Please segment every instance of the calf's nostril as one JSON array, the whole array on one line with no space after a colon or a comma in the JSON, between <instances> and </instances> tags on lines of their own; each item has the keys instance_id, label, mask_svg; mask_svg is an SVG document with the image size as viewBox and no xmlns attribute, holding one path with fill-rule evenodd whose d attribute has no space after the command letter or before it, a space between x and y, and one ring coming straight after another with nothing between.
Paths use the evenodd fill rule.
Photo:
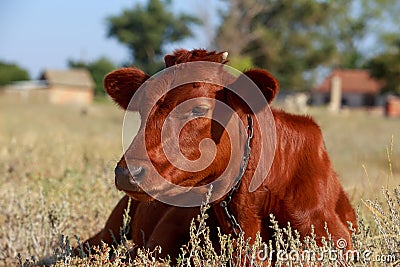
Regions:
<instances>
[{"instance_id":1,"label":"calf's nostril","mask_svg":"<svg viewBox=\"0 0 400 267\"><path fill-rule=\"evenodd\" d=\"M141 166L133 166L129 168L129 170L132 176L135 177L141 177L144 173L145 171L143 167Z\"/></svg>"},{"instance_id":2,"label":"calf's nostril","mask_svg":"<svg viewBox=\"0 0 400 267\"><path fill-rule=\"evenodd\" d=\"M130 184L136 186L137 186L140 184L141 180L140 178L142 178L145 172L145 168L141 166L130 166L129 169L130 174L128 179Z\"/></svg>"}]
</instances>

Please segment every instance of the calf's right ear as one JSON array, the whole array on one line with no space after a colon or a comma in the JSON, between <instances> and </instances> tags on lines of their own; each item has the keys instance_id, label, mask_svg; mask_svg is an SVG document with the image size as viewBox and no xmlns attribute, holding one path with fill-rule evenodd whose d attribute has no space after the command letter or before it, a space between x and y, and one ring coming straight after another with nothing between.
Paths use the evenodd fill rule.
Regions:
<instances>
[{"instance_id":1,"label":"calf's right ear","mask_svg":"<svg viewBox=\"0 0 400 267\"><path fill-rule=\"evenodd\" d=\"M261 69L250 69L238 77L236 81L232 83L228 86L230 90L236 93L228 92L228 102L237 108L242 109L245 113L249 114L253 112L257 113L265 107L266 103L270 104L279 91L279 83L275 77L270 74L267 70Z\"/></svg>"},{"instance_id":2,"label":"calf's right ear","mask_svg":"<svg viewBox=\"0 0 400 267\"><path fill-rule=\"evenodd\" d=\"M131 99L138 89L150 76L146 74L141 70L136 68L121 68L110 73L105 77L104 82L104 87L108 95L121 107L126 110L129 106L129 110L136 111L139 109L134 105L130 106L129 105Z\"/></svg>"}]
</instances>

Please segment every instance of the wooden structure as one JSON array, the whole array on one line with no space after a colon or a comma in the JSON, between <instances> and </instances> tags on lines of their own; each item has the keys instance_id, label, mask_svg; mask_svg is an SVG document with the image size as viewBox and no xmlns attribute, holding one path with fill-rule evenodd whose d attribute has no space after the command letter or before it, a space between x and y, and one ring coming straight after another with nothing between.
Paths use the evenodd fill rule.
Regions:
<instances>
[{"instance_id":1,"label":"wooden structure","mask_svg":"<svg viewBox=\"0 0 400 267\"><path fill-rule=\"evenodd\" d=\"M69 104L88 105L93 101L95 84L89 72L84 69L72 69L70 70L48 70L44 71L39 80L25 81L16 82L4 87L2 91L8 96L15 98L19 98L28 101L33 101L37 100L57 104Z\"/></svg>"},{"instance_id":2,"label":"wooden structure","mask_svg":"<svg viewBox=\"0 0 400 267\"><path fill-rule=\"evenodd\" d=\"M46 81L48 85L49 93L49 100L51 103L58 104L72 103L83 104L88 104L92 102L94 94L94 88L95 84L90 74L87 70L83 69L73 69L69 70L46 70L42 75L41 79Z\"/></svg>"},{"instance_id":3,"label":"wooden structure","mask_svg":"<svg viewBox=\"0 0 400 267\"><path fill-rule=\"evenodd\" d=\"M393 96L389 96L391 97L388 97L386 102L385 111L387 117L399 117L400 119L400 97Z\"/></svg>"}]
</instances>

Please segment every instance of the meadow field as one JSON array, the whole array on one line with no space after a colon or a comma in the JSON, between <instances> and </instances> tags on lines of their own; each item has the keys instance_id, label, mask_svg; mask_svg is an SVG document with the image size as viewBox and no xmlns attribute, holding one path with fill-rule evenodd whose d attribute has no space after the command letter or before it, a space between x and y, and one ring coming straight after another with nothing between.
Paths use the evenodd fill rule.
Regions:
<instances>
[{"instance_id":1,"label":"meadow field","mask_svg":"<svg viewBox=\"0 0 400 267\"><path fill-rule=\"evenodd\" d=\"M123 194L115 189L113 171L116 163L122 155L121 133L124 112L108 101L97 102L84 109L76 106L56 106L44 103L23 101L15 101L0 94L0 265L7 266L23 265L28 267L42 257L55 253L60 261L59 266L75 265L68 254L68 245L75 246L78 238L82 241L102 228L109 213ZM356 247L360 249L369 249L379 255L393 255L397 252L397 258L393 258L384 264L394 265L400 263L400 119L389 119L378 114L361 111L348 111L333 115L323 108L313 108L308 111L321 126L332 162L359 215L361 230L354 238ZM150 257L144 258L137 264L155 264L157 260ZM381 262L355 263L355 265L366 266L382 266ZM215 254L213 259L228 262L229 250L226 257ZM204 266L204 259L192 260L192 265ZM194 227L199 227L204 222L200 219ZM291 240L286 231L285 240ZM193 238L197 238L194 231ZM108 263L103 266L112 266Z\"/></svg>"}]
</instances>

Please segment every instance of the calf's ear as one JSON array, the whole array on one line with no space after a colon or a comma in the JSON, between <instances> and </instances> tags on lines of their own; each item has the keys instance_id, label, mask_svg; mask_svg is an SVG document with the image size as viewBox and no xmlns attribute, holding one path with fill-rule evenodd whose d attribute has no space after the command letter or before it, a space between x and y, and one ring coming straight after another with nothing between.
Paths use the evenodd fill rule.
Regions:
<instances>
[{"instance_id":1,"label":"calf's ear","mask_svg":"<svg viewBox=\"0 0 400 267\"><path fill-rule=\"evenodd\" d=\"M124 109L128 109L134 111L139 110L135 105L129 106L130 101L133 96L136 92L139 87L150 77L140 69L134 68L121 68L110 73L105 77L104 82L104 87L107 93L118 105Z\"/></svg>"},{"instance_id":2,"label":"calf's ear","mask_svg":"<svg viewBox=\"0 0 400 267\"><path fill-rule=\"evenodd\" d=\"M239 76L236 81L228 86L228 101L231 105L243 110L247 114L260 111L267 104L271 103L279 91L279 83L276 78L271 75L267 70L259 69L250 69Z\"/></svg>"}]
</instances>

